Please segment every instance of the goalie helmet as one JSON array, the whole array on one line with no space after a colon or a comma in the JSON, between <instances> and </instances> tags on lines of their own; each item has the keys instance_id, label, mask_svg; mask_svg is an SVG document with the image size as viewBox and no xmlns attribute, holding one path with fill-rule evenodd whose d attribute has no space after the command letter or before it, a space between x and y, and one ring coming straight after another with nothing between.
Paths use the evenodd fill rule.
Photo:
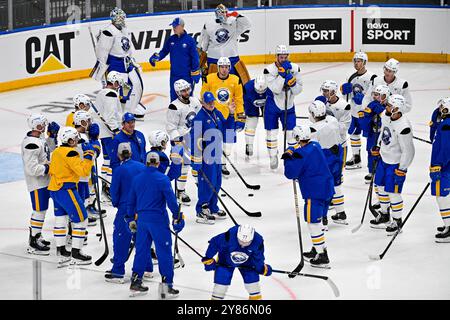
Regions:
<instances>
[{"instance_id":1,"label":"goalie helmet","mask_svg":"<svg viewBox=\"0 0 450 320\"><path fill-rule=\"evenodd\" d=\"M92 118L90 114L86 111L82 110L77 110L79 111L76 111L73 118L73 122L75 126L81 126L87 129L90 123L88 122L92 121ZM83 125L83 121L85 121L86 125Z\"/></svg>"},{"instance_id":2,"label":"goalie helmet","mask_svg":"<svg viewBox=\"0 0 450 320\"><path fill-rule=\"evenodd\" d=\"M240 225L238 229L237 236L238 240L241 245L248 246L253 240L255 231L253 227L247 224L243 224L245 225Z\"/></svg>"},{"instance_id":3,"label":"goalie helmet","mask_svg":"<svg viewBox=\"0 0 450 320\"><path fill-rule=\"evenodd\" d=\"M328 90L331 96L331 91L333 91L335 96L338 89L338 84L333 80L327 80L323 82L320 88L322 90L320 91L327 90Z\"/></svg>"},{"instance_id":4,"label":"goalie helmet","mask_svg":"<svg viewBox=\"0 0 450 320\"><path fill-rule=\"evenodd\" d=\"M231 67L231 63L228 57L220 57L218 60L217 65L218 67L223 66L227 66Z\"/></svg>"},{"instance_id":5,"label":"goalie helmet","mask_svg":"<svg viewBox=\"0 0 450 320\"><path fill-rule=\"evenodd\" d=\"M326 108L325 104L322 101L318 100L314 100L309 106L309 111L314 118L318 118L326 115Z\"/></svg>"},{"instance_id":6,"label":"goalie helmet","mask_svg":"<svg viewBox=\"0 0 450 320\"><path fill-rule=\"evenodd\" d=\"M60 143L61 144L68 144L71 139L75 141L78 141L79 139L79 134L77 130L75 128L71 127L62 127L58 132L58 140Z\"/></svg>"},{"instance_id":7,"label":"goalie helmet","mask_svg":"<svg viewBox=\"0 0 450 320\"><path fill-rule=\"evenodd\" d=\"M255 78L254 85L255 91L260 94L262 94L266 91L267 87L267 84L266 79L264 75L259 75Z\"/></svg>"},{"instance_id":8,"label":"goalie helmet","mask_svg":"<svg viewBox=\"0 0 450 320\"><path fill-rule=\"evenodd\" d=\"M87 95L83 94L78 94L73 97L73 103L76 108L79 109L80 104L82 103L87 107L89 108L92 104L91 100Z\"/></svg>"},{"instance_id":9,"label":"goalie helmet","mask_svg":"<svg viewBox=\"0 0 450 320\"><path fill-rule=\"evenodd\" d=\"M279 44L281 45L277 45L275 52L276 55L285 54L289 54L288 50L286 46L287 45L283 45Z\"/></svg>"},{"instance_id":10,"label":"goalie helmet","mask_svg":"<svg viewBox=\"0 0 450 320\"><path fill-rule=\"evenodd\" d=\"M107 82L114 84L116 83L114 82L118 82L119 86L121 86L121 88L124 84L124 81L121 75L116 71L110 71L107 75Z\"/></svg>"},{"instance_id":11,"label":"goalie helmet","mask_svg":"<svg viewBox=\"0 0 450 320\"><path fill-rule=\"evenodd\" d=\"M180 79L176 81L175 81L174 85L174 89L176 93L180 98L181 96L181 91L188 89L189 89L189 94L191 90L191 85L186 81L184 79Z\"/></svg>"},{"instance_id":12,"label":"goalie helmet","mask_svg":"<svg viewBox=\"0 0 450 320\"><path fill-rule=\"evenodd\" d=\"M398 94L394 94L394 95L389 96L388 100L388 104L390 105L392 109L398 108L398 111L396 112L392 112L392 114L400 112L403 113L405 110L406 105L406 101L404 97L403 96Z\"/></svg>"},{"instance_id":13,"label":"goalie helmet","mask_svg":"<svg viewBox=\"0 0 450 320\"><path fill-rule=\"evenodd\" d=\"M394 74L398 72L400 62L397 60L393 58L391 58L385 63L384 68L393 72L394 72Z\"/></svg>"},{"instance_id":14,"label":"goalie helmet","mask_svg":"<svg viewBox=\"0 0 450 320\"><path fill-rule=\"evenodd\" d=\"M353 57L353 61L357 60L358 59L363 60L364 64L366 64L368 60L368 57L366 53L361 51L360 52L356 52Z\"/></svg>"},{"instance_id":15,"label":"goalie helmet","mask_svg":"<svg viewBox=\"0 0 450 320\"><path fill-rule=\"evenodd\" d=\"M149 142L152 147L159 147L164 148L166 147L169 140L169 138L168 134L164 131L160 130L156 130L156 131L151 132L148 138Z\"/></svg>"},{"instance_id":16,"label":"goalie helmet","mask_svg":"<svg viewBox=\"0 0 450 320\"><path fill-rule=\"evenodd\" d=\"M301 141L310 140L311 138L311 131L310 126L306 125L300 125L293 128L293 137L294 137L296 141Z\"/></svg>"},{"instance_id":17,"label":"goalie helmet","mask_svg":"<svg viewBox=\"0 0 450 320\"><path fill-rule=\"evenodd\" d=\"M112 24L120 29L126 26L125 24L126 14L122 9L116 7L110 12L110 16Z\"/></svg>"},{"instance_id":18,"label":"goalie helmet","mask_svg":"<svg viewBox=\"0 0 450 320\"><path fill-rule=\"evenodd\" d=\"M216 7L215 11L215 15L217 20L218 20L222 23L226 22L227 18L227 16L228 10L226 6L222 4L220 4Z\"/></svg>"}]
</instances>

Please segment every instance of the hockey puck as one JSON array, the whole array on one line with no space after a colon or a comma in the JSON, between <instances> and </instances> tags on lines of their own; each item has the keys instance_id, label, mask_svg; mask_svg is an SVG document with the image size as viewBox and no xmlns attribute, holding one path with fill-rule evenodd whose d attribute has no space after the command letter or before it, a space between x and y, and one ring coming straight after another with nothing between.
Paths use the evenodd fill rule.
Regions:
<instances>
[{"instance_id":1,"label":"hockey puck","mask_svg":"<svg viewBox=\"0 0 450 320\"><path fill-rule=\"evenodd\" d=\"M253 193L249 193L248 195L249 197L253 197L255 195Z\"/></svg>"}]
</instances>

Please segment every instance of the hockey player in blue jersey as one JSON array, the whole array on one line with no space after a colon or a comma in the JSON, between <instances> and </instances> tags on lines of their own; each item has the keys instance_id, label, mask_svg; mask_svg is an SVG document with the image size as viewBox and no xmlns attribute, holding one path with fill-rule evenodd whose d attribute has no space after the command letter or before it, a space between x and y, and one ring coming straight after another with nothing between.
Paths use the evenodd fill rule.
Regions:
<instances>
[{"instance_id":1,"label":"hockey player in blue jersey","mask_svg":"<svg viewBox=\"0 0 450 320\"><path fill-rule=\"evenodd\" d=\"M441 100L440 98L437 104L439 106L433 111L430 122L429 121L430 131L430 141L433 142L435 135L437 129L439 124L442 120L441 112L440 111L441 107L445 102L446 99L449 99L447 98L442 98Z\"/></svg>"},{"instance_id":2,"label":"hockey player in blue jersey","mask_svg":"<svg viewBox=\"0 0 450 320\"><path fill-rule=\"evenodd\" d=\"M169 137L167 133L161 130L157 130L150 133L149 137L149 141L151 148L149 152L155 152L159 155L160 159L160 164L158 170L169 177L170 181L178 179L181 175L181 171L183 163L183 159L182 148L173 148L169 158L164 151L169 143Z\"/></svg>"},{"instance_id":3,"label":"hockey player in blue jersey","mask_svg":"<svg viewBox=\"0 0 450 320\"><path fill-rule=\"evenodd\" d=\"M326 158L319 143L311 140L311 128L307 125L302 125L294 128L293 133L294 137L298 144L293 147L289 147L282 157L285 168L284 174L289 179L298 180L302 196L305 202L304 207L304 218L307 223L313 245L312 250L303 254L305 258L310 260L311 265L315 267L328 267L329 261L325 243L324 233L322 229L322 219L326 217L330 201L334 193L334 188L333 177L328 167Z\"/></svg>"},{"instance_id":4,"label":"hockey player in blue jersey","mask_svg":"<svg viewBox=\"0 0 450 320\"><path fill-rule=\"evenodd\" d=\"M265 263L264 250L264 241L262 236L258 233L249 225L237 225L224 232L210 239L208 248L202 261L206 271L215 271L214 276L214 286L211 300L223 300L230 285L235 268L238 268L243 278L245 287L249 295L249 300L261 300L262 298L259 281L259 275L270 276L272 273L272 267ZM217 259L214 258L218 255Z\"/></svg>"},{"instance_id":5,"label":"hockey player in blue jersey","mask_svg":"<svg viewBox=\"0 0 450 320\"><path fill-rule=\"evenodd\" d=\"M147 168L133 180L130 190L128 203L127 218L134 217L136 213L139 221L131 221L129 225L131 230L136 230L136 254L134 260L133 267L132 282L130 288L131 296L145 294L149 288L142 285L142 279L147 265L150 258L150 246L154 240L159 263L159 271L162 277L162 283L160 288L166 297L176 297L180 291L173 288L174 266L172 252L172 241L169 226L169 219L166 206L169 208L172 214L172 225L175 232L180 232L184 226L184 218L179 208L175 194L171 186L169 178L158 170L160 162L158 154L154 152L147 153L146 162Z\"/></svg>"},{"instance_id":6,"label":"hockey player in blue jersey","mask_svg":"<svg viewBox=\"0 0 450 320\"><path fill-rule=\"evenodd\" d=\"M119 166L114 169L110 191L112 200L112 204L117 210L114 222L113 243L114 256L113 261L113 268L105 273L105 280L109 282L124 283L125 263L128 257L128 252L132 238L132 234L127 224L135 218L133 217L126 219L128 198L130 192L130 188L134 178L146 169L145 164L131 159L132 153L130 143L126 142L121 142L118 147L118 156L121 162Z\"/></svg>"},{"instance_id":7,"label":"hockey player in blue jersey","mask_svg":"<svg viewBox=\"0 0 450 320\"><path fill-rule=\"evenodd\" d=\"M437 126L433 140L430 169L430 177L432 181L431 186L431 194L436 197L437 204L440 211L440 215L444 223L444 227L438 227L439 232L435 236L435 242L450 242L450 165L450 99L449 97L441 99L439 103L439 112L441 120Z\"/></svg>"},{"instance_id":8,"label":"hockey player in blue jersey","mask_svg":"<svg viewBox=\"0 0 450 320\"><path fill-rule=\"evenodd\" d=\"M161 51L152 55L149 60L150 63L153 67L157 61L163 60L166 56L170 54L170 96L172 101L178 98L178 97L173 87L176 80L183 79L192 85L191 96L193 92L195 83L198 83L201 77L201 72L199 66L199 56L197 50L195 41L184 29L185 24L183 19L176 17L170 25L173 29L174 34L165 42Z\"/></svg>"},{"instance_id":9,"label":"hockey player in blue jersey","mask_svg":"<svg viewBox=\"0 0 450 320\"><path fill-rule=\"evenodd\" d=\"M213 224L216 219L226 219L226 213L217 206L218 199L216 194L212 188L217 192L220 190L222 181L221 163L223 146L226 132L225 131L230 121L234 121L233 117L229 117L226 121L221 113L216 109L214 104L216 100L212 92L206 91L203 96L202 107L193 120L193 126L190 133L191 135L191 164L192 170L198 172L198 201L196 205L197 223ZM234 106L230 103L229 108L230 115L234 113ZM208 180L205 179L205 175Z\"/></svg>"},{"instance_id":10,"label":"hockey player in blue jersey","mask_svg":"<svg viewBox=\"0 0 450 320\"><path fill-rule=\"evenodd\" d=\"M256 128L258 123L258 117L262 117L264 113L264 108L266 103L267 95L267 83L264 75L260 75L245 84L243 89L244 93L244 110L246 115L245 130L246 149L245 153L247 157L251 157L253 154L253 146L255 135Z\"/></svg>"},{"instance_id":11,"label":"hockey player in blue jersey","mask_svg":"<svg viewBox=\"0 0 450 320\"><path fill-rule=\"evenodd\" d=\"M145 164L146 150L146 143L145 138L142 132L135 130L135 116L132 114L127 112L122 115L122 130L116 135L112 141L111 146L112 153L111 151L110 163L112 170L120 164L120 161L117 155L118 145L123 142L129 142L131 146L132 152L132 159L140 162Z\"/></svg>"}]
</instances>

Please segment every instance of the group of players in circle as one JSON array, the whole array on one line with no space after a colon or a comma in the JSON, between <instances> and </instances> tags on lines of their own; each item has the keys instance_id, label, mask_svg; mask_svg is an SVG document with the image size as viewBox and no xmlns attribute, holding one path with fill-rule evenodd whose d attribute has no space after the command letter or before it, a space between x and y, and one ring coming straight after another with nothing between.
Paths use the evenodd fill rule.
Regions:
<instances>
[{"instance_id":1,"label":"group of players in circle","mask_svg":"<svg viewBox=\"0 0 450 320\"><path fill-rule=\"evenodd\" d=\"M162 279L160 290L165 297L176 297L179 292L173 286L175 260L172 253L172 243L167 206L172 214L172 228L177 234L186 226L180 205L189 205L191 201L185 189L190 167L197 186L196 223L213 224L218 219L226 219L226 213L218 207L217 191L221 189L222 177L230 175L224 160L232 151L238 132L245 130L246 156L252 158L254 139L259 116L263 118L271 169L277 169L279 158L284 161L284 175L298 182L304 202L304 218L307 223L313 247L303 255L315 267L329 268L329 262L324 233L327 229L328 210L336 210L331 219L336 223L347 224L342 187L344 169L361 169L361 133L367 140L368 175L364 179L373 185L380 202L373 205L377 210L376 217L369 222L372 227L386 229L388 236L398 232L402 224L403 201L401 194L407 171L414 157L413 129L406 116L413 106L407 82L398 77L399 62L392 58L385 63L383 76L378 76L365 69L368 59L365 53L357 52L352 60L356 71L341 85L340 94L337 82L327 79L321 86L321 94L309 106L309 123L297 126L294 99L303 89L299 65L290 62L286 46L278 45L275 52L275 61L254 79L243 83L242 77L231 73L233 66L228 56L217 59L217 71L204 76L200 99L193 97L192 83L182 79L174 80L173 87L176 97L168 106L165 130L155 130L149 135L150 151L146 150L146 138L135 127L135 114L127 111L121 96L126 84L118 71L108 71L104 88L98 92L94 104L86 94L74 96L75 111L68 115L65 127L61 127L40 114L32 114L28 120L30 131L23 141L22 148L25 176L33 210L30 223L29 254L49 255L50 242L43 239L41 232L50 197L54 202L55 215L54 236L59 268L71 264L90 264L92 259L81 250L87 239L87 227L106 214L99 209L98 183L102 181L102 199L109 199L117 211L114 222L112 269L105 274L105 280L113 282L125 283L125 265L133 238L136 249L130 288L132 296L148 292L142 279L153 276L153 264L157 262ZM202 260L206 271L215 270L212 299L223 299L230 284L234 268L240 268L250 299L261 299L259 275L271 276L272 267L265 263L263 238L250 225L238 225L210 239L208 248ZM435 236L438 242L450 242L450 152L448 147L450 98L442 98L432 116L430 139L433 144L430 170L432 193L436 198L444 225ZM278 151L278 131L280 122L285 133L284 149L281 158ZM350 138L353 157L347 162L347 134ZM97 172L96 158L103 153L101 175ZM171 144L170 157L164 151ZM175 191L169 182L175 180ZM150 250L153 242L157 253Z\"/></svg>"}]
</instances>

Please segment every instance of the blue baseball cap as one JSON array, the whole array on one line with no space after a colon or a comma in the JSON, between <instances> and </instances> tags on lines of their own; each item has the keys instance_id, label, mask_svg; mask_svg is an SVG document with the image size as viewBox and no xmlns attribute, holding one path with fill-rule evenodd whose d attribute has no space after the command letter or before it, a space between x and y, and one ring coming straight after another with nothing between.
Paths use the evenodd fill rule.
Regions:
<instances>
[{"instance_id":1,"label":"blue baseball cap","mask_svg":"<svg viewBox=\"0 0 450 320\"><path fill-rule=\"evenodd\" d=\"M122 123L124 122L135 121L135 117L134 114L127 112L123 114L122 119Z\"/></svg>"},{"instance_id":2,"label":"blue baseball cap","mask_svg":"<svg viewBox=\"0 0 450 320\"><path fill-rule=\"evenodd\" d=\"M212 92L211 92L208 91L203 94L203 100L205 103L209 103L214 101L216 100Z\"/></svg>"},{"instance_id":3,"label":"blue baseball cap","mask_svg":"<svg viewBox=\"0 0 450 320\"><path fill-rule=\"evenodd\" d=\"M184 27L184 23L185 24L183 19L179 17L176 17L169 26L171 26L175 28L176 27L179 25L183 25Z\"/></svg>"}]
</instances>

